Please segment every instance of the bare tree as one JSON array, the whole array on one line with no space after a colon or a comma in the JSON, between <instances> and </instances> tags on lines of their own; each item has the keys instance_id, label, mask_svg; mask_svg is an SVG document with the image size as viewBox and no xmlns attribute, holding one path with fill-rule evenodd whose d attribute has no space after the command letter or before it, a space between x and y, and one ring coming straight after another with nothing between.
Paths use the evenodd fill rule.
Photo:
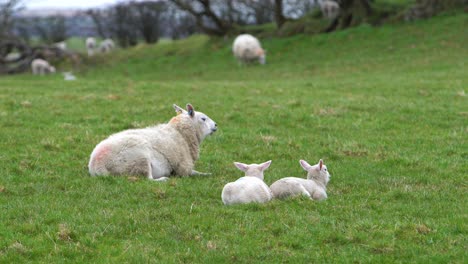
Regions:
<instances>
[{"instance_id":1,"label":"bare tree","mask_svg":"<svg viewBox=\"0 0 468 264\"><path fill-rule=\"evenodd\" d=\"M0 2L0 39L5 38L8 36L12 35L12 32L15 20L14 18L14 14L21 10L23 8L21 5L22 0L6 0L8 1L4 1Z\"/></svg>"},{"instance_id":2,"label":"bare tree","mask_svg":"<svg viewBox=\"0 0 468 264\"><path fill-rule=\"evenodd\" d=\"M286 21L286 17L285 17L283 12L284 8L283 4L283 0L275 0L275 19L277 26L277 28L281 28Z\"/></svg>"},{"instance_id":3,"label":"bare tree","mask_svg":"<svg viewBox=\"0 0 468 264\"><path fill-rule=\"evenodd\" d=\"M144 2L133 2L130 6L136 9L136 19L137 27L143 37L147 43L154 43L158 41L159 37L160 25L160 21L163 13L166 9L165 2L155 2L148 1Z\"/></svg>"},{"instance_id":4,"label":"bare tree","mask_svg":"<svg viewBox=\"0 0 468 264\"><path fill-rule=\"evenodd\" d=\"M329 24L329 26L324 29L324 32L331 32L339 28L343 29L349 27L354 24L358 24L372 15L373 11L372 6L371 8L370 0L340 0L340 12L338 16Z\"/></svg>"},{"instance_id":5,"label":"bare tree","mask_svg":"<svg viewBox=\"0 0 468 264\"><path fill-rule=\"evenodd\" d=\"M108 24L107 19L107 11L105 11L98 9L91 9L86 11L86 13L92 20L95 26L96 31L101 38L105 38L110 37L110 33L107 33L108 30L106 30Z\"/></svg>"},{"instance_id":6,"label":"bare tree","mask_svg":"<svg viewBox=\"0 0 468 264\"><path fill-rule=\"evenodd\" d=\"M45 18L36 18L34 22L34 26L35 31L39 36L43 42L49 44L57 42L64 41L67 37L67 31L65 23L65 17L61 16L50 16Z\"/></svg>"},{"instance_id":7,"label":"bare tree","mask_svg":"<svg viewBox=\"0 0 468 264\"><path fill-rule=\"evenodd\" d=\"M208 0L169 0L176 5L181 9L191 14L195 17L197 26L201 28L204 32L210 35L217 35L221 36L224 35L232 29L232 25L225 20L213 10L212 5L212 1Z\"/></svg>"}]
</instances>

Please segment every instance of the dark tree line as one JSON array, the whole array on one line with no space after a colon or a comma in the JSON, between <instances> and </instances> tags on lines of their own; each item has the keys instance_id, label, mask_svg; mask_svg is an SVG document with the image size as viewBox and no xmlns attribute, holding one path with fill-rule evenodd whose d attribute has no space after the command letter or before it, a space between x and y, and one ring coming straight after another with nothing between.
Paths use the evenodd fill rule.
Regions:
<instances>
[{"instance_id":1,"label":"dark tree line","mask_svg":"<svg viewBox=\"0 0 468 264\"><path fill-rule=\"evenodd\" d=\"M289 22L293 23L298 19L316 9L320 0L149 0L145 1L137 1L121 2L106 9L95 9L86 11L85 14L92 23L94 33L89 32L88 35L114 39L122 47L134 46L138 41L143 40L148 43L156 43L160 37L182 38L197 32L218 36L233 35L243 32L246 25L256 25L268 23L274 23L279 30ZM31 34L40 37L43 43L53 43L65 40L69 35L67 23L70 23L70 18L55 16L43 18L21 18L13 16L21 9L22 0L7 0L0 2L0 39L14 36L27 42ZM380 15L379 10L375 10L376 2L384 0L331 0L339 3L339 13L321 30L316 32L330 32L350 27L364 22L371 23L370 18ZM447 9L459 7L466 8L468 0L416 0L415 4L405 12L405 20L413 20L429 17Z\"/></svg>"}]
</instances>

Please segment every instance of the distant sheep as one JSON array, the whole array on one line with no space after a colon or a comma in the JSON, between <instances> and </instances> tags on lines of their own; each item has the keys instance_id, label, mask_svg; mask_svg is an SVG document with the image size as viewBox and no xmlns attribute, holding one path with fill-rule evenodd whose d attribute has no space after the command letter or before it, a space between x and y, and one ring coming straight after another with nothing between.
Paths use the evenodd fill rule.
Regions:
<instances>
[{"instance_id":1,"label":"distant sheep","mask_svg":"<svg viewBox=\"0 0 468 264\"><path fill-rule=\"evenodd\" d=\"M222 191L222 200L225 205L239 204L252 203L250 202L264 203L269 201L273 198L271 192L268 186L264 183L263 178L264 178L263 171L267 169L271 164L271 160L261 164L252 164L248 165L242 163L234 162L236 167L245 172L245 176L240 178L234 182L231 182L225 185Z\"/></svg>"},{"instance_id":2,"label":"distant sheep","mask_svg":"<svg viewBox=\"0 0 468 264\"><path fill-rule=\"evenodd\" d=\"M238 36L237 36L233 44L233 53L236 58L242 63L249 63L258 60L260 64L266 64L266 56L265 52L262 48L260 43L257 38L251 35L247 34L243 34Z\"/></svg>"},{"instance_id":3,"label":"distant sheep","mask_svg":"<svg viewBox=\"0 0 468 264\"><path fill-rule=\"evenodd\" d=\"M61 41L61 42L54 43L53 46L63 51L66 51L67 47L67 45L65 41Z\"/></svg>"},{"instance_id":4,"label":"distant sheep","mask_svg":"<svg viewBox=\"0 0 468 264\"><path fill-rule=\"evenodd\" d=\"M322 13L325 18L330 19L334 19L339 15L340 9L339 5L337 2L329 0L318 0L318 3L320 7Z\"/></svg>"},{"instance_id":5,"label":"distant sheep","mask_svg":"<svg viewBox=\"0 0 468 264\"><path fill-rule=\"evenodd\" d=\"M319 163L313 166L309 165L306 161L300 159L300 163L303 169L307 171L307 179L293 177L289 177L283 178L273 183L270 187L273 194L274 198L283 198L300 195L304 195L314 200L322 200L327 198L326 189L326 185L329 183L330 175L326 167L321 159Z\"/></svg>"},{"instance_id":6,"label":"distant sheep","mask_svg":"<svg viewBox=\"0 0 468 264\"><path fill-rule=\"evenodd\" d=\"M88 167L91 176L106 175L141 175L153 180L165 180L172 175L182 176L199 175L209 175L193 170L195 162L199 159L200 144L206 137L217 131L217 124L202 112L196 112L191 104L187 104L187 111L176 105L173 106L178 115L172 118L168 123L141 129L131 129L112 135L98 144L92 152Z\"/></svg>"},{"instance_id":7,"label":"distant sheep","mask_svg":"<svg viewBox=\"0 0 468 264\"><path fill-rule=\"evenodd\" d=\"M89 56L93 56L94 54L94 52L96 48L96 42L95 38L91 37L88 37L86 40L86 47L88 55Z\"/></svg>"},{"instance_id":8,"label":"distant sheep","mask_svg":"<svg viewBox=\"0 0 468 264\"><path fill-rule=\"evenodd\" d=\"M56 71L55 67L51 66L48 62L42 59L35 59L31 62L31 66L32 72L34 75L43 75L51 73L55 73Z\"/></svg>"},{"instance_id":9,"label":"distant sheep","mask_svg":"<svg viewBox=\"0 0 468 264\"><path fill-rule=\"evenodd\" d=\"M101 53L108 53L113 49L115 48L115 45L112 39L106 39L100 43L100 45L99 49Z\"/></svg>"}]
</instances>

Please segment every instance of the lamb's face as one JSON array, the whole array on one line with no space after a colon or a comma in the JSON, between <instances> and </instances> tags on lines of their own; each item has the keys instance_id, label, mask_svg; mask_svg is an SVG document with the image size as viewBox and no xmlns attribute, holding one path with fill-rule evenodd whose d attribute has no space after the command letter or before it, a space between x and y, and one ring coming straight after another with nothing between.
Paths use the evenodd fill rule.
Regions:
<instances>
[{"instance_id":1,"label":"lamb's face","mask_svg":"<svg viewBox=\"0 0 468 264\"><path fill-rule=\"evenodd\" d=\"M55 73L56 71L55 67L51 66L50 65L48 69L49 73Z\"/></svg>"},{"instance_id":2,"label":"lamb's face","mask_svg":"<svg viewBox=\"0 0 468 264\"><path fill-rule=\"evenodd\" d=\"M202 133L203 138L207 136L212 134L217 131L217 125L213 120L203 113L201 112L195 112L195 113L193 118L195 123L196 122Z\"/></svg>"},{"instance_id":3,"label":"lamb's face","mask_svg":"<svg viewBox=\"0 0 468 264\"><path fill-rule=\"evenodd\" d=\"M304 170L308 171L307 178L309 179L313 179L318 180L322 182L326 185L327 185L330 179L331 175L330 175L326 166L321 159L318 164L314 165L310 165L305 161L300 159L300 163Z\"/></svg>"}]
</instances>

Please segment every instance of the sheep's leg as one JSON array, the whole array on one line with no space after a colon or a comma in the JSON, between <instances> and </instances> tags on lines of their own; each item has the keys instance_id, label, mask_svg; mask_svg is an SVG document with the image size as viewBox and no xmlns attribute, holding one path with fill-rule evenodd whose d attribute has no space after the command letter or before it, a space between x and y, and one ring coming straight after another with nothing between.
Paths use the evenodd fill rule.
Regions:
<instances>
[{"instance_id":1,"label":"sheep's leg","mask_svg":"<svg viewBox=\"0 0 468 264\"><path fill-rule=\"evenodd\" d=\"M157 160L152 160L149 166L149 172L148 177L150 180L159 181L165 181L169 179L168 175L170 175L170 171L168 167L164 163Z\"/></svg>"},{"instance_id":2,"label":"sheep's leg","mask_svg":"<svg viewBox=\"0 0 468 264\"><path fill-rule=\"evenodd\" d=\"M311 195L306 189L303 185L300 185L300 190L301 194L309 198L310 199L312 199Z\"/></svg>"},{"instance_id":3,"label":"sheep's leg","mask_svg":"<svg viewBox=\"0 0 468 264\"><path fill-rule=\"evenodd\" d=\"M189 175L194 176L207 176L211 175L211 173L207 173L199 172L195 170L192 170L191 174Z\"/></svg>"},{"instance_id":4,"label":"sheep's leg","mask_svg":"<svg viewBox=\"0 0 468 264\"><path fill-rule=\"evenodd\" d=\"M327 195L325 191L321 190L318 190L314 192L313 196L312 196L314 200L322 200L327 199Z\"/></svg>"}]
</instances>

